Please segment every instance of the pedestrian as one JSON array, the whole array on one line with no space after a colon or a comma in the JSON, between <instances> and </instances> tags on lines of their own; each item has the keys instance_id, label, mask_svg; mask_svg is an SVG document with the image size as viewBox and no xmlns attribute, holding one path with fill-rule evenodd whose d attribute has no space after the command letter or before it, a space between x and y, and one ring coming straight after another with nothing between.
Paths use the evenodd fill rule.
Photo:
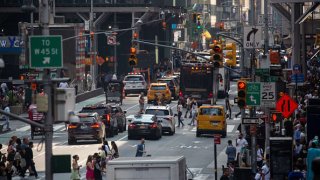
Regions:
<instances>
[{"instance_id":1,"label":"pedestrian","mask_svg":"<svg viewBox=\"0 0 320 180\"><path fill-rule=\"evenodd\" d=\"M315 142L312 142L311 146L308 150L307 157L307 178L308 180L312 180L314 179L314 175L312 169L312 161L317 158L320 158L320 149L318 148L317 147Z\"/></svg>"},{"instance_id":2,"label":"pedestrian","mask_svg":"<svg viewBox=\"0 0 320 180\"><path fill-rule=\"evenodd\" d=\"M101 163L100 165L101 161L101 157L97 154L99 153L95 153L93 156L93 160L94 172L94 180L102 180L102 172Z\"/></svg>"},{"instance_id":3,"label":"pedestrian","mask_svg":"<svg viewBox=\"0 0 320 180\"><path fill-rule=\"evenodd\" d=\"M193 99L193 102L191 108L192 118L189 124L187 125L190 125L194 126L195 124L195 120L197 116L198 110L198 108L196 100Z\"/></svg>"},{"instance_id":4,"label":"pedestrian","mask_svg":"<svg viewBox=\"0 0 320 180\"><path fill-rule=\"evenodd\" d=\"M313 160L312 163L312 170L314 174L314 176L313 180L319 180L320 178L320 170L319 172L320 166L320 158L317 158Z\"/></svg>"},{"instance_id":5,"label":"pedestrian","mask_svg":"<svg viewBox=\"0 0 320 180\"><path fill-rule=\"evenodd\" d=\"M78 165L79 156L77 155L72 156L73 160L72 161L72 166L71 175L70 179L73 180L80 180L81 177L80 172L81 165Z\"/></svg>"},{"instance_id":6,"label":"pedestrian","mask_svg":"<svg viewBox=\"0 0 320 180\"><path fill-rule=\"evenodd\" d=\"M144 94L142 91L139 97L139 110L140 108L139 113L143 113L144 111L144 102L145 104Z\"/></svg>"},{"instance_id":7,"label":"pedestrian","mask_svg":"<svg viewBox=\"0 0 320 180\"><path fill-rule=\"evenodd\" d=\"M237 140L236 141L237 157L237 161L239 161L241 149L247 146L248 144L247 140L244 138L242 133L240 133Z\"/></svg>"},{"instance_id":8,"label":"pedestrian","mask_svg":"<svg viewBox=\"0 0 320 180\"><path fill-rule=\"evenodd\" d=\"M255 175L254 180L262 180L262 169L259 167L257 167L257 171Z\"/></svg>"},{"instance_id":9,"label":"pedestrian","mask_svg":"<svg viewBox=\"0 0 320 180\"><path fill-rule=\"evenodd\" d=\"M104 149L106 153L106 155L109 154L110 150L110 147L107 140L104 140L103 144L105 147L105 149Z\"/></svg>"},{"instance_id":10,"label":"pedestrian","mask_svg":"<svg viewBox=\"0 0 320 180\"><path fill-rule=\"evenodd\" d=\"M184 118L187 118L188 111L189 113L189 118L193 117L192 116L191 109L191 102L192 104L190 97L188 97L186 102L187 110L185 114Z\"/></svg>"},{"instance_id":11,"label":"pedestrian","mask_svg":"<svg viewBox=\"0 0 320 180\"><path fill-rule=\"evenodd\" d=\"M27 152L30 157L30 160L29 164L30 162L29 166L30 164L29 168L30 176L34 175L36 179L37 177L38 179L38 174L35 167L35 163L33 159L33 152L32 147L33 149L34 145L32 141L31 142L30 140L29 145L26 149L26 154Z\"/></svg>"},{"instance_id":12,"label":"pedestrian","mask_svg":"<svg viewBox=\"0 0 320 180\"><path fill-rule=\"evenodd\" d=\"M259 144L258 143L256 147L257 149L257 165L260 169L262 167L263 163L263 157L264 153L262 148L261 148Z\"/></svg>"},{"instance_id":13,"label":"pedestrian","mask_svg":"<svg viewBox=\"0 0 320 180\"><path fill-rule=\"evenodd\" d=\"M59 88L69 88L68 82L60 82L59 84Z\"/></svg>"},{"instance_id":14,"label":"pedestrian","mask_svg":"<svg viewBox=\"0 0 320 180\"><path fill-rule=\"evenodd\" d=\"M228 140L228 145L225 152L227 155L227 163L233 163L236 157L236 148L232 145L232 141L230 140Z\"/></svg>"},{"instance_id":15,"label":"pedestrian","mask_svg":"<svg viewBox=\"0 0 320 180\"><path fill-rule=\"evenodd\" d=\"M229 179L229 174L230 174L228 169L225 169L223 172L223 174L220 178L220 180L229 180L230 178Z\"/></svg>"},{"instance_id":16,"label":"pedestrian","mask_svg":"<svg viewBox=\"0 0 320 180\"><path fill-rule=\"evenodd\" d=\"M145 148L145 139L143 138L142 137L141 142L138 146L137 144L136 156L135 154L136 157L141 157L146 153Z\"/></svg>"},{"instance_id":17,"label":"pedestrian","mask_svg":"<svg viewBox=\"0 0 320 180\"><path fill-rule=\"evenodd\" d=\"M89 180L95 180L94 173L93 158L93 156L91 155L89 155L86 162L86 179Z\"/></svg>"},{"instance_id":18,"label":"pedestrian","mask_svg":"<svg viewBox=\"0 0 320 180\"><path fill-rule=\"evenodd\" d=\"M178 126L176 127L180 127L180 123L183 128L184 124L182 118L182 109L183 107L179 99L177 107L177 111L178 115L177 113L178 117Z\"/></svg>"},{"instance_id":19,"label":"pedestrian","mask_svg":"<svg viewBox=\"0 0 320 180\"><path fill-rule=\"evenodd\" d=\"M294 137L295 143L299 143L298 142L300 143L301 135L301 126L302 125L298 124L295 126Z\"/></svg>"},{"instance_id":20,"label":"pedestrian","mask_svg":"<svg viewBox=\"0 0 320 180\"><path fill-rule=\"evenodd\" d=\"M111 148L112 160L114 158L118 158L119 156L118 148L115 142L113 141L111 141Z\"/></svg>"},{"instance_id":21,"label":"pedestrian","mask_svg":"<svg viewBox=\"0 0 320 180\"><path fill-rule=\"evenodd\" d=\"M303 180L305 179L303 174L295 164L293 167L293 170L290 172L289 172L288 176L288 180Z\"/></svg>"},{"instance_id":22,"label":"pedestrian","mask_svg":"<svg viewBox=\"0 0 320 180\"><path fill-rule=\"evenodd\" d=\"M230 103L229 98L229 94L227 91L225 99L225 103L226 109L228 113L228 118L231 119L232 117L232 112Z\"/></svg>"},{"instance_id":23,"label":"pedestrian","mask_svg":"<svg viewBox=\"0 0 320 180\"><path fill-rule=\"evenodd\" d=\"M9 120L10 120L9 116L5 115L3 115L3 120L4 118L5 122L3 125L4 127L6 124L6 131L9 131L10 129L10 125ZM10 108L7 103L6 105L5 103L4 110L5 112L10 113Z\"/></svg>"},{"instance_id":24,"label":"pedestrian","mask_svg":"<svg viewBox=\"0 0 320 180\"><path fill-rule=\"evenodd\" d=\"M269 163L269 159L267 158L265 163L264 164L261 169L262 169L262 179L265 180L270 180L270 172Z\"/></svg>"}]
</instances>

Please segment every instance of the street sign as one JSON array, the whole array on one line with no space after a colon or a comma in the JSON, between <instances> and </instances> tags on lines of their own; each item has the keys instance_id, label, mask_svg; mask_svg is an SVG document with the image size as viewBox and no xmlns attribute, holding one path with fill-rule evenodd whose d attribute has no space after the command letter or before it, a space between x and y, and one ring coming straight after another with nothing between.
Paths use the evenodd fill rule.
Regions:
<instances>
[{"instance_id":1,"label":"street sign","mask_svg":"<svg viewBox=\"0 0 320 180\"><path fill-rule=\"evenodd\" d=\"M273 108L276 100L276 96L275 83L273 82L261 82L261 104L265 106L273 106Z\"/></svg>"},{"instance_id":2,"label":"street sign","mask_svg":"<svg viewBox=\"0 0 320 180\"><path fill-rule=\"evenodd\" d=\"M300 64L294 64L293 69L295 71L299 71L300 72L302 68Z\"/></svg>"},{"instance_id":3,"label":"street sign","mask_svg":"<svg viewBox=\"0 0 320 180\"><path fill-rule=\"evenodd\" d=\"M255 75L258 76L270 76L270 69L268 68L262 68L260 69L256 69L255 71Z\"/></svg>"},{"instance_id":4,"label":"street sign","mask_svg":"<svg viewBox=\"0 0 320 180\"><path fill-rule=\"evenodd\" d=\"M251 83L247 83L246 92L246 105L251 106L260 106L261 94L261 90L260 83L253 83L249 82Z\"/></svg>"},{"instance_id":5,"label":"street sign","mask_svg":"<svg viewBox=\"0 0 320 180\"><path fill-rule=\"evenodd\" d=\"M221 144L221 135L219 134L214 134L214 144Z\"/></svg>"},{"instance_id":6,"label":"street sign","mask_svg":"<svg viewBox=\"0 0 320 180\"><path fill-rule=\"evenodd\" d=\"M117 44L116 40L116 36L107 36L107 44L110 45L116 45Z\"/></svg>"},{"instance_id":7,"label":"street sign","mask_svg":"<svg viewBox=\"0 0 320 180\"><path fill-rule=\"evenodd\" d=\"M256 117L252 118L242 118L242 124L260 124L264 123L263 119Z\"/></svg>"},{"instance_id":8,"label":"street sign","mask_svg":"<svg viewBox=\"0 0 320 180\"><path fill-rule=\"evenodd\" d=\"M303 83L304 81L304 74L300 73L302 74L295 74L291 75L291 82L298 83Z\"/></svg>"},{"instance_id":9,"label":"street sign","mask_svg":"<svg viewBox=\"0 0 320 180\"><path fill-rule=\"evenodd\" d=\"M284 118L288 118L295 110L296 108L297 110L298 105L290 96L286 95L283 96L277 101L276 106L276 110L280 112L281 112Z\"/></svg>"},{"instance_id":10,"label":"street sign","mask_svg":"<svg viewBox=\"0 0 320 180\"><path fill-rule=\"evenodd\" d=\"M258 20L257 24L260 25L264 25L265 21L264 14L260 14L259 16L258 14ZM268 14L268 24L271 25L272 23L272 14Z\"/></svg>"},{"instance_id":11,"label":"street sign","mask_svg":"<svg viewBox=\"0 0 320 180\"><path fill-rule=\"evenodd\" d=\"M58 35L50 36L30 36L29 39L29 48L30 68L62 68L63 66L63 55L62 40L62 36Z\"/></svg>"},{"instance_id":12,"label":"street sign","mask_svg":"<svg viewBox=\"0 0 320 180\"><path fill-rule=\"evenodd\" d=\"M262 48L262 42L261 44L262 38L262 26L245 26L244 29L244 35L243 37L244 41L243 45L245 49Z\"/></svg>"}]
</instances>

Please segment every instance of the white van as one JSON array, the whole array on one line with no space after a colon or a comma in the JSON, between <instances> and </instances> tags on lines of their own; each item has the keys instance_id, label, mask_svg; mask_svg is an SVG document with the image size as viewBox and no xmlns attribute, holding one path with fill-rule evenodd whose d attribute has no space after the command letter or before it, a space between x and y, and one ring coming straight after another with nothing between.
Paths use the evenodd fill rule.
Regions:
<instances>
[{"instance_id":1,"label":"white van","mask_svg":"<svg viewBox=\"0 0 320 180\"><path fill-rule=\"evenodd\" d=\"M157 157L122 157L109 161L108 164L107 179L118 180L128 180L132 179L147 180L187 180L186 165L186 160L184 156L159 156Z\"/></svg>"}]
</instances>

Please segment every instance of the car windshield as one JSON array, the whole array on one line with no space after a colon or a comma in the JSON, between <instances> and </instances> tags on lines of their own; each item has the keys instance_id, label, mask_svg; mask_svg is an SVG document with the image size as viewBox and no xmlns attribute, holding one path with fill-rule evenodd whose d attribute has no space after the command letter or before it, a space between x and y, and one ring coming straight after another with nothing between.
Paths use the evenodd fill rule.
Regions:
<instances>
[{"instance_id":1,"label":"car windshield","mask_svg":"<svg viewBox=\"0 0 320 180\"><path fill-rule=\"evenodd\" d=\"M133 119L132 123L137 123L135 124L142 123L154 123L154 119L152 117L148 118L143 117L141 118L137 118Z\"/></svg>"},{"instance_id":2,"label":"car windshield","mask_svg":"<svg viewBox=\"0 0 320 180\"><path fill-rule=\"evenodd\" d=\"M151 114L159 116L165 116L169 115L169 111L168 110L164 110L152 109L147 109L145 113L146 114Z\"/></svg>"},{"instance_id":3,"label":"car windshield","mask_svg":"<svg viewBox=\"0 0 320 180\"><path fill-rule=\"evenodd\" d=\"M95 122L97 121L93 118L95 117L79 117L81 123L82 122Z\"/></svg>"},{"instance_id":4,"label":"car windshield","mask_svg":"<svg viewBox=\"0 0 320 180\"><path fill-rule=\"evenodd\" d=\"M143 81L143 77L139 76L129 76L125 78L124 81Z\"/></svg>"},{"instance_id":5,"label":"car windshield","mask_svg":"<svg viewBox=\"0 0 320 180\"><path fill-rule=\"evenodd\" d=\"M101 117L104 113L105 115L105 108L84 108L79 112L82 113L91 113L95 112L99 114Z\"/></svg>"},{"instance_id":6,"label":"car windshield","mask_svg":"<svg viewBox=\"0 0 320 180\"><path fill-rule=\"evenodd\" d=\"M211 115L213 116L220 115L218 116L222 115L222 110L218 108L201 108L200 114L205 115Z\"/></svg>"},{"instance_id":7,"label":"car windshield","mask_svg":"<svg viewBox=\"0 0 320 180\"><path fill-rule=\"evenodd\" d=\"M151 90L166 90L166 86L151 86Z\"/></svg>"}]
</instances>

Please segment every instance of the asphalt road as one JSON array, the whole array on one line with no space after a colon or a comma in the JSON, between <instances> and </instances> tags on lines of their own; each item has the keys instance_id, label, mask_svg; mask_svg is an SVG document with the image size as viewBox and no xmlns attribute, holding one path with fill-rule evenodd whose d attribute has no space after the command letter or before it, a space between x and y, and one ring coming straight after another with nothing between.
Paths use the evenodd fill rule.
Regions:
<instances>
[{"instance_id":1,"label":"asphalt road","mask_svg":"<svg viewBox=\"0 0 320 180\"><path fill-rule=\"evenodd\" d=\"M196 137L196 131L195 126L190 126L186 125L182 128L176 128L176 132L173 136L165 135L159 140L146 140L146 148L147 154L154 156L159 156L182 155L186 157L188 167L194 175L194 179L199 179L203 180L210 179L214 179L214 145L212 136L202 137ZM87 156L96 152L101 145L95 142L85 141L81 141L75 145L67 145L67 135L64 124L54 124L53 155L66 154L70 154L71 155L78 154L80 158L79 162L84 167L80 170L82 179L85 179L85 164ZM227 137L221 139L221 144L217 145L218 177L222 176L221 166L226 164L225 148L229 139L233 140L235 143L236 136L236 132L237 127L240 122L240 118L227 120ZM110 141L115 141L118 146L120 156L135 156L136 148L140 141L138 140L127 140L127 131L126 131L106 140ZM14 130L0 135L0 142L4 145L3 152L6 152L6 145L9 139L12 135L16 135L19 137L30 137L30 126L19 121L13 120L11 124ZM33 140L35 144L34 153L34 158L40 179L45 179L44 175L45 167L45 161L44 144L41 143L41 137L39 136ZM125 98L122 107L122 109L127 111L127 115L135 114L138 110L138 96L133 95ZM83 105L104 102L104 96L99 96L76 105L76 110L80 110ZM69 173L64 173L60 174L54 174L54 179L60 180L65 179L69 179L70 175ZM231 95L230 99L233 99L233 95L236 93L235 84L231 84ZM175 113L177 102L173 101L170 105ZM238 109L235 104L233 112L232 111L233 117L237 113ZM217 104L224 104L224 99L220 99ZM191 119L185 119L183 123L187 124ZM18 176L13 179L20 179ZM188 177L192 177L190 173ZM34 179L28 177L27 179Z\"/></svg>"}]
</instances>

